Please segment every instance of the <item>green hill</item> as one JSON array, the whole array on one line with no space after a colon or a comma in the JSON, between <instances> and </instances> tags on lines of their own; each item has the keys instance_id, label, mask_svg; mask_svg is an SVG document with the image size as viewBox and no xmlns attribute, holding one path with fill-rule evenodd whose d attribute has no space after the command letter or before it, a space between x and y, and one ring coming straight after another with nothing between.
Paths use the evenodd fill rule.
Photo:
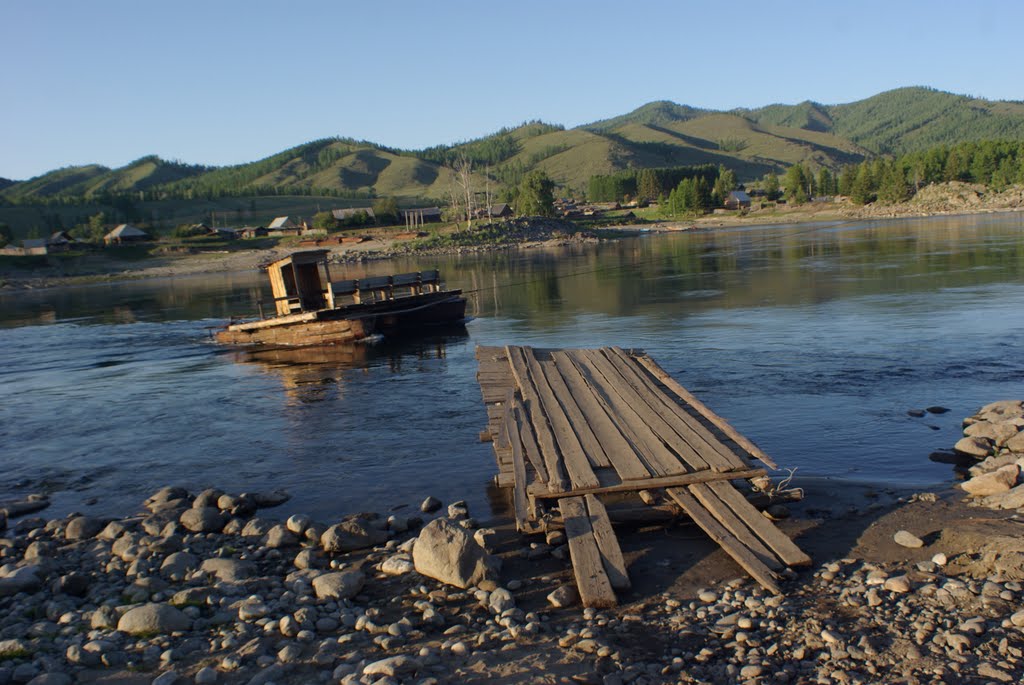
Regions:
<instances>
[{"instance_id":1,"label":"green hill","mask_svg":"<svg viewBox=\"0 0 1024 685\"><path fill-rule=\"evenodd\" d=\"M989 139L1024 139L1024 103L1008 101L988 101L922 87L909 87L888 91L853 103L827 106L809 102L791 106L775 105L742 113L753 121L830 133L853 142L874 153L881 154L900 154L921 150L938 145Z\"/></svg>"},{"instance_id":2,"label":"green hill","mask_svg":"<svg viewBox=\"0 0 1024 685\"><path fill-rule=\"evenodd\" d=\"M896 89L848 104L824 105L810 101L720 112L657 100L628 113L571 129L534 120L479 139L418 150L399 150L342 137L311 141L254 162L214 168L171 162L150 155L116 170L93 164L62 168L25 181L0 180L0 204L14 205L0 212L0 221L19 207L94 206L112 201L197 203L227 198L253 198L277 196L337 198L339 205L379 197L396 197L403 205L444 199L452 186L451 162L461 157L472 160L479 188L489 174L493 191L516 183L533 168L543 170L569 193L584 190L591 176L636 168L715 164L733 169L741 181L757 178L770 170L781 171L798 162L834 169L877 155L901 154L944 144L986 139L1024 139L1024 103L982 100L920 87Z\"/></svg>"}]
</instances>

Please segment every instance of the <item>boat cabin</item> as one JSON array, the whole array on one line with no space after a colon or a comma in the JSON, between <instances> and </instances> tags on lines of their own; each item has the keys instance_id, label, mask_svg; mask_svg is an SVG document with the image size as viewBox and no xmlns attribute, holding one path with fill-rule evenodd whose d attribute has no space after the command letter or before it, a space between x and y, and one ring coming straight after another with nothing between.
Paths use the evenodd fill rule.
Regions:
<instances>
[{"instance_id":1,"label":"boat cabin","mask_svg":"<svg viewBox=\"0 0 1024 685\"><path fill-rule=\"evenodd\" d=\"M271 263L267 267L277 314L281 316L299 312L312 311L334 307L333 291L330 287L330 279L327 261L328 250L313 250L296 252L286 257Z\"/></svg>"},{"instance_id":2,"label":"boat cabin","mask_svg":"<svg viewBox=\"0 0 1024 685\"><path fill-rule=\"evenodd\" d=\"M329 250L308 250L297 252L267 265L277 315L282 316L298 313L338 308L346 305L372 303L393 300L397 297L414 296L441 291L440 272L436 270L331 282L327 258Z\"/></svg>"}]
</instances>

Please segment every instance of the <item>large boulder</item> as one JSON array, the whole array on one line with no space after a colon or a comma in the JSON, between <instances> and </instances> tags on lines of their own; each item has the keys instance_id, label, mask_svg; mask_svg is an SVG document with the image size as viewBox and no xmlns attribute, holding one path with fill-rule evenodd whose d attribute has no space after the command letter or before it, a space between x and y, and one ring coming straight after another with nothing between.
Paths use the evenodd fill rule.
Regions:
<instances>
[{"instance_id":1,"label":"large boulder","mask_svg":"<svg viewBox=\"0 0 1024 685\"><path fill-rule=\"evenodd\" d=\"M187 508L180 516L179 521L189 531L200 533L220 532L228 521L229 517L218 509L214 507Z\"/></svg>"},{"instance_id":2,"label":"large boulder","mask_svg":"<svg viewBox=\"0 0 1024 685\"><path fill-rule=\"evenodd\" d=\"M436 519L423 528L413 549L413 561L415 570L421 574L464 589L476 585L485 580L497 580L500 567L500 558L491 555L474 540L467 530L447 519Z\"/></svg>"},{"instance_id":3,"label":"large boulder","mask_svg":"<svg viewBox=\"0 0 1024 685\"><path fill-rule=\"evenodd\" d=\"M984 497L1007 492L1015 486L1020 473L1020 467L1016 464L1009 464L989 473L983 474L964 482L961 486L968 493L976 497Z\"/></svg>"},{"instance_id":4,"label":"large boulder","mask_svg":"<svg viewBox=\"0 0 1024 685\"><path fill-rule=\"evenodd\" d=\"M313 578L312 585L317 597L321 599L348 599L359 593L365 584L365 576L361 571L355 570L342 571L322 574Z\"/></svg>"},{"instance_id":5,"label":"large boulder","mask_svg":"<svg viewBox=\"0 0 1024 685\"><path fill-rule=\"evenodd\" d=\"M211 575L224 582L239 582L255 575L257 568L250 562L227 558L215 557L202 562L200 569L203 573Z\"/></svg>"},{"instance_id":6,"label":"large boulder","mask_svg":"<svg viewBox=\"0 0 1024 685\"><path fill-rule=\"evenodd\" d=\"M122 615L117 625L118 631L134 635L164 635L174 632L190 630L192 622L183 612L176 608L167 604L148 603L131 609Z\"/></svg>"},{"instance_id":7,"label":"large boulder","mask_svg":"<svg viewBox=\"0 0 1024 685\"><path fill-rule=\"evenodd\" d=\"M968 436L959 440L954 446L954 450L959 453L980 459L987 457L992 452L992 442L989 438L981 437Z\"/></svg>"},{"instance_id":8,"label":"large boulder","mask_svg":"<svg viewBox=\"0 0 1024 685\"><path fill-rule=\"evenodd\" d=\"M94 517L84 516L77 516L69 521L65 528L65 538L70 541L84 540L93 538L103 530L105 526L103 521Z\"/></svg>"},{"instance_id":9,"label":"large boulder","mask_svg":"<svg viewBox=\"0 0 1024 685\"><path fill-rule=\"evenodd\" d=\"M377 528L364 518L354 518L332 526L322 533L320 540L323 550L327 552L347 552L370 547L386 542L388 538L387 532Z\"/></svg>"},{"instance_id":10,"label":"large boulder","mask_svg":"<svg viewBox=\"0 0 1024 685\"><path fill-rule=\"evenodd\" d=\"M990 440L997 446L1002 446L1009 440L1018 434L1019 430L1017 426L1011 423L1005 422L1000 422L980 421L969 426L964 429L964 435L969 437L986 438Z\"/></svg>"}]
</instances>

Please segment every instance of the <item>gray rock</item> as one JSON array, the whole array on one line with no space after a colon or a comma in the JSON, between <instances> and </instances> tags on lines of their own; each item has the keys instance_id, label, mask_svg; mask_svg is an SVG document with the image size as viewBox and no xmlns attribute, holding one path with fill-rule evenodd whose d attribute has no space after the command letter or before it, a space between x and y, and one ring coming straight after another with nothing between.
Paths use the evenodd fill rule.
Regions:
<instances>
[{"instance_id":1,"label":"gray rock","mask_svg":"<svg viewBox=\"0 0 1024 685\"><path fill-rule=\"evenodd\" d=\"M175 685L181 678L175 671L171 670L162 673L151 681L151 685Z\"/></svg>"},{"instance_id":2,"label":"gray rock","mask_svg":"<svg viewBox=\"0 0 1024 685\"><path fill-rule=\"evenodd\" d=\"M294 561L296 568L303 570L321 568L324 564L324 559L318 550L310 549L304 549L296 554Z\"/></svg>"},{"instance_id":3,"label":"gray rock","mask_svg":"<svg viewBox=\"0 0 1024 685\"><path fill-rule=\"evenodd\" d=\"M493 613L498 614L515 607L515 602L511 593L507 589L499 588L490 593L488 603L490 608Z\"/></svg>"},{"instance_id":4,"label":"gray rock","mask_svg":"<svg viewBox=\"0 0 1024 685\"><path fill-rule=\"evenodd\" d=\"M904 575L898 575L886 579L883 586L885 590L898 593L906 593L911 591L911 585L909 579Z\"/></svg>"},{"instance_id":5,"label":"gray rock","mask_svg":"<svg viewBox=\"0 0 1024 685\"><path fill-rule=\"evenodd\" d=\"M364 667L363 672L366 675L397 677L412 674L422 668L421 662L413 657L406 655L400 655L383 659L369 663Z\"/></svg>"},{"instance_id":6,"label":"gray rock","mask_svg":"<svg viewBox=\"0 0 1024 685\"><path fill-rule=\"evenodd\" d=\"M268 531L264 545L269 548L274 549L289 547L297 547L300 543L298 537L284 525L279 524L274 526Z\"/></svg>"},{"instance_id":7,"label":"gray rock","mask_svg":"<svg viewBox=\"0 0 1024 685\"><path fill-rule=\"evenodd\" d=\"M425 513L432 513L438 510L443 506L442 502L433 496L429 496L421 503L420 510Z\"/></svg>"},{"instance_id":8,"label":"gray rock","mask_svg":"<svg viewBox=\"0 0 1024 685\"><path fill-rule=\"evenodd\" d=\"M160 568L161 574L170 579L176 581L184 580L187 576L199 566L199 559L194 555L187 552L176 552L166 557Z\"/></svg>"},{"instance_id":9,"label":"gray rock","mask_svg":"<svg viewBox=\"0 0 1024 685\"><path fill-rule=\"evenodd\" d=\"M1017 509L1024 508L1024 485L1019 485L1006 492L988 496L981 499L981 504L986 507L994 509Z\"/></svg>"},{"instance_id":10,"label":"gray rock","mask_svg":"<svg viewBox=\"0 0 1024 685\"><path fill-rule=\"evenodd\" d=\"M219 498L224 494L221 490L213 488L204 490L197 495L193 501L192 506L196 508L217 507Z\"/></svg>"},{"instance_id":11,"label":"gray rock","mask_svg":"<svg viewBox=\"0 0 1024 685\"><path fill-rule=\"evenodd\" d=\"M216 669L207 666L202 668L195 674L194 681L196 685L212 685L218 681L218 673Z\"/></svg>"},{"instance_id":12,"label":"gray rock","mask_svg":"<svg viewBox=\"0 0 1024 685\"><path fill-rule=\"evenodd\" d=\"M313 579L312 584L317 597L321 599L347 599L353 597L361 591L365 582L365 575L359 570L348 570L319 575Z\"/></svg>"},{"instance_id":13,"label":"gray rock","mask_svg":"<svg viewBox=\"0 0 1024 685\"><path fill-rule=\"evenodd\" d=\"M562 585L556 589L547 596L547 601L553 606L557 608L563 608L575 605L579 600L578 590L573 585Z\"/></svg>"},{"instance_id":14,"label":"gray rock","mask_svg":"<svg viewBox=\"0 0 1024 685\"><path fill-rule=\"evenodd\" d=\"M964 435L970 437L988 439L997 446L1002 446L1009 440L1017 435L1019 431L1015 425L1007 423L994 423L987 421L982 421L973 424L964 429Z\"/></svg>"},{"instance_id":15,"label":"gray rock","mask_svg":"<svg viewBox=\"0 0 1024 685\"><path fill-rule=\"evenodd\" d=\"M380 570L387 575L394 576L403 575L411 572L415 570L414 564L408 554L399 554L388 558L380 566Z\"/></svg>"},{"instance_id":16,"label":"gray rock","mask_svg":"<svg viewBox=\"0 0 1024 685\"><path fill-rule=\"evenodd\" d=\"M287 674L285 667L279 664L273 664L261 670L248 681L247 685L267 685L271 683L283 683Z\"/></svg>"},{"instance_id":17,"label":"gray rock","mask_svg":"<svg viewBox=\"0 0 1024 685\"><path fill-rule=\"evenodd\" d=\"M302 535L311 523L310 519L308 517L301 515L292 515L286 520L286 525L289 530L297 535Z\"/></svg>"},{"instance_id":18,"label":"gray rock","mask_svg":"<svg viewBox=\"0 0 1024 685\"><path fill-rule=\"evenodd\" d=\"M74 681L70 675L60 672L48 672L38 675L30 680L26 685L71 685Z\"/></svg>"},{"instance_id":19,"label":"gray rock","mask_svg":"<svg viewBox=\"0 0 1024 685\"><path fill-rule=\"evenodd\" d=\"M250 562L226 558L211 558L202 562L199 569L204 573L214 576L222 581L229 582L237 582L252 577L256 572L256 567Z\"/></svg>"},{"instance_id":20,"label":"gray rock","mask_svg":"<svg viewBox=\"0 0 1024 685\"><path fill-rule=\"evenodd\" d=\"M363 518L354 518L330 527L323 533L320 540L322 549L327 552L347 552L372 547L387 540L387 533L371 525Z\"/></svg>"},{"instance_id":21,"label":"gray rock","mask_svg":"<svg viewBox=\"0 0 1024 685\"><path fill-rule=\"evenodd\" d=\"M191 508L184 511L179 518L180 523L188 530L194 532L205 533L220 532L224 527L227 522L229 517L215 507L202 507L200 508Z\"/></svg>"},{"instance_id":22,"label":"gray rock","mask_svg":"<svg viewBox=\"0 0 1024 685\"><path fill-rule=\"evenodd\" d=\"M257 517L250 520L242 527L241 535L247 537L261 537L267 534L276 524L269 520Z\"/></svg>"},{"instance_id":23,"label":"gray rock","mask_svg":"<svg viewBox=\"0 0 1024 685\"><path fill-rule=\"evenodd\" d=\"M31 565L18 568L8 575L0 578L0 597L12 596L24 592L34 592L42 587L42 569L37 565Z\"/></svg>"},{"instance_id":24,"label":"gray rock","mask_svg":"<svg viewBox=\"0 0 1024 685\"><path fill-rule=\"evenodd\" d=\"M894 536L894 541L901 546L909 548L918 548L923 547L924 543L920 538L905 530L899 530Z\"/></svg>"},{"instance_id":25,"label":"gray rock","mask_svg":"<svg viewBox=\"0 0 1024 685\"><path fill-rule=\"evenodd\" d=\"M416 571L421 574L464 589L486 580L497 580L500 567L500 559L489 554L479 545L465 529L447 519L435 519L422 529L413 550L413 560Z\"/></svg>"},{"instance_id":26,"label":"gray rock","mask_svg":"<svg viewBox=\"0 0 1024 685\"><path fill-rule=\"evenodd\" d=\"M992 452L992 442L986 438L976 437L964 437L957 442L954 446L954 451L981 459L986 457Z\"/></svg>"},{"instance_id":27,"label":"gray rock","mask_svg":"<svg viewBox=\"0 0 1024 685\"><path fill-rule=\"evenodd\" d=\"M74 541L90 539L94 537L104 529L105 525L101 520L93 517L85 516L78 516L68 521L65 530L65 538L70 541Z\"/></svg>"},{"instance_id":28,"label":"gray rock","mask_svg":"<svg viewBox=\"0 0 1024 685\"><path fill-rule=\"evenodd\" d=\"M134 635L165 635L169 633L190 630L192 622L183 612L176 608L167 604L148 603L128 610L118 621L117 630Z\"/></svg>"},{"instance_id":29,"label":"gray rock","mask_svg":"<svg viewBox=\"0 0 1024 685\"><path fill-rule=\"evenodd\" d=\"M1020 468L1016 463L1001 467L993 472L980 475L961 484L962 488L971 495L977 497L982 497L1007 492L1016 485L1020 472Z\"/></svg>"}]
</instances>

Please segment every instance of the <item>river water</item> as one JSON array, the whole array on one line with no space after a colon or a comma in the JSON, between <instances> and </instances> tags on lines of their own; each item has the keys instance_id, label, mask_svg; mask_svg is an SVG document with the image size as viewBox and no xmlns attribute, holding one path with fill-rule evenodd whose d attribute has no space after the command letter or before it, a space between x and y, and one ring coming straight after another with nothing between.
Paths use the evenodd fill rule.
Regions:
<instances>
[{"instance_id":1,"label":"river water","mask_svg":"<svg viewBox=\"0 0 1024 685\"><path fill-rule=\"evenodd\" d=\"M910 220L768 226L649 236L609 243L376 263L350 270L347 277L439 267L450 286L471 291L468 326L412 341L311 353L253 356L211 344L208 332L230 315L249 315L269 293L260 274L229 274L0 294L0 501L40 491L52 495L51 516L73 511L113 514L135 511L145 496L167 483L238 491L286 488L294 497L280 513L303 512L327 520L356 510L412 510L425 496L466 500L482 519L502 511L503 499L489 484L495 470L491 447L477 440L487 418L475 378L475 345L527 344L539 347L619 346L644 349L675 377L799 479L825 477L920 487L952 480L951 467L928 460L930 451L950 447L959 437L960 420L990 400L1024 397L1024 216L1002 214ZM912 419L907 409L946 406L951 412Z\"/></svg>"}]
</instances>

